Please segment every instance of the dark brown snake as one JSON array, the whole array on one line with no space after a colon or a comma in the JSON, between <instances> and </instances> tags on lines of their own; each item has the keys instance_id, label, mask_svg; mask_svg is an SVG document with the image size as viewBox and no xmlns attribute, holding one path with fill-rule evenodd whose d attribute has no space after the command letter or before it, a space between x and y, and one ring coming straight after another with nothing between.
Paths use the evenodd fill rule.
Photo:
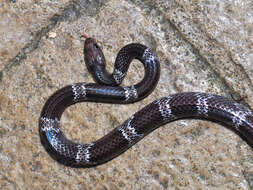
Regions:
<instances>
[{"instance_id":1,"label":"dark brown snake","mask_svg":"<svg viewBox=\"0 0 253 190\"><path fill-rule=\"evenodd\" d=\"M133 115L122 124L97 141L86 144L79 144L67 139L60 129L60 118L65 109L71 105L80 102L95 102L124 104L136 102L148 96L155 88L159 79L160 73L160 67L158 59L152 51L146 46L139 44L130 44L122 48L119 52L116 59L113 74L108 73L105 68L105 58L100 48L94 39L86 37L84 48L85 62L88 68L96 82L88 84L84 83L78 83L67 86L57 91L48 99L43 108L39 121L39 132L42 144L50 155L59 162L65 165L75 167L92 167L106 162L120 155L155 129L169 122L180 119L187 118L195 118L204 119L221 123L229 126L247 141L252 144L253 140L253 114L250 109L227 98L217 95L198 92L191 92L174 94L157 100L151 103ZM145 75L141 82L132 86L123 87L119 86L123 80L126 74L130 64L133 59L137 59L144 64L145 71Z\"/></svg>"}]
</instances>

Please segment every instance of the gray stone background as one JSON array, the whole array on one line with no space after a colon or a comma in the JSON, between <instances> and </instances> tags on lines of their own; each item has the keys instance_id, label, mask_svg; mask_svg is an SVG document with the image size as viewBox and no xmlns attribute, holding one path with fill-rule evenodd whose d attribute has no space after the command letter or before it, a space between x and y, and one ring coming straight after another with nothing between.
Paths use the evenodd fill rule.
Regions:
<instances>
[{"instance_id":1,"label":"gray stone background","mask_svg":"<svg viewBox=\"0 0 253 190\"><path fill-rule=\"evenodd\" d=\"M253 189L253 153L249 145L232 131L217 124L205 121L193 120L183 120L171 123L159 128L121 156L108 163L95 168L83 169L74 169L58 164L48 155L41 145L38 133L38 121L42 107L49 96L58 89L66 85L82 81L93 82L84 64L82 51L83 45L80 35L84 33L96 38L102 47L108 62L108 69L112 71L115 58L120 48L131 42L140 42L152 48L158 55L161 65L161 78L155 91L146 99L132 105L117 105L86 103L78 104L67 109L61 121L64 133L74 141L84 143L98 139L128 118L135 112L156 99L176 92L199 91L219 94L233 99L253 108L253 0L187 0L107 0L103 1L95 0L58 1L54 0L19 0L15 3L5 0L0 0L0 7L0 189L144 189ZM135 61L131 66L123 85L135 84L143 75L143 69L140 63Z\"/></svg>"}]
</instances>

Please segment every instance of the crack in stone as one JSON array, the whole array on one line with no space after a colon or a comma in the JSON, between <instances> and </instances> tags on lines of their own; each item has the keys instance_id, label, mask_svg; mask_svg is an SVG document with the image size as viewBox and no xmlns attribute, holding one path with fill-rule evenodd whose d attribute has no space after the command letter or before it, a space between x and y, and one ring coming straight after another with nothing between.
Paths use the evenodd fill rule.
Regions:
<instances>
[{"instance_id":1,"label":"crack in stone","mask_svg":"<svg viewBox=\"0 0 253 190\"><path fill-rule=\"evenodd\" d=\"M101 8L107 1L99 0L76 0L71 2L65 7L60 15L59 14L55 14L50 20L49 24L40 30L36 32L32 40L26 44L16 56L12 59L10 61L0 72L0 84L4 76L4 72L8 72L11 68L20 64L22 60L26 59L28 54L32 53L33 51L37 49L42 38L48 34L48 32L52 30L58 23L66 21L72 22L79 18L81 15L85 15L92 16L97 14Z\"/></svg>"},{"instance_id":2,"label":"crack in stone","mask_svg":"<svg viewBox=\"0 0 253 190\"><path fill-rule=\"evenodd\" d=\"M139 7L143 10L148 14L150 14L150 11L155 11L161 18L161 20L166 21L171 29L174 31L177 36L187 43L190 47L192 52L196 55L196 59L198 59L203 62L207 64L206 65L212 74L214 78L219 79L220 86L221 86L225 94L233 99L235 99L235 101L240 100L240 102L249 107L249 105L244 101L242 101L243 99L239 93L235 91L235 89L228 84L224 77L223 77L212 67L210 62L203 56L200 54L199 49L195 47L193 43L190 42L187 38L173 22L172 20L165 16L165 13L157 8L156 4L152 1L148 1L130 0L126 0L128 1ZM244 77L246 77L248 83L251 84L251 83L247 74L244 74L247 72L243 72ZM161 28L163 32L167 33L167 29L162 27ZM230 57L232 62L234 63L234 60ZM240 66L236 65L236 66L241 68ZM207 39L210 40L212 39Z\"/></svg>"},{"instance_id":3,"label":"crack in stone","mask_svg":"<svg viewBox=\"0 0 253 190\"><path fill-rule=\"evenodd\" d=\"M77 19L82 15L86 15L91 16L96 15L104 4L109 1L95 0L76 0L71 2L65 7L60 15L56 14L50 19L50 23L47 26L43 27L40 31L36 32L34 38L24 46L21 50L0 72L0 83L4 76L4 72L15 66L20 64L22 60L26 59L28 53L32 53L36 49L37 49L42 38L47 35L50 30L51 30L60 22L68 21L71 22ZM164 15L163 11L159 10L156 5L153 1L149 1L127 0L128 1L143 9L147 13L154 9L157 13L157 14L162 16L162 20L167 22L172 30L190 46L192 51L197 57L199 59L208 64L206 64L214 76L215 78L219 78L220 82L221 83L226 94L233 98L234 97L238 97L238 99L243 99L234 89L229 86L224 77L220 76L220 74L214 70L207 59L201 55L199 51L187 38L173 22ZM166 33L166 28L161 29ZM247 79L249 77L243 72ZM248 82L251 80L246 80Z\"/></svg>"},{"instance_id":4,"label":"crack in stone","mask_svg":"<svg viewBox=\"0 0 253 190\"><path fill-rule=\"evenodd\" d=\"M253 173L246 170L247 171L243 171L243 175L248 183L248 184L250 187L250 189L253 189Z\"/></svg>"}]
</instances>

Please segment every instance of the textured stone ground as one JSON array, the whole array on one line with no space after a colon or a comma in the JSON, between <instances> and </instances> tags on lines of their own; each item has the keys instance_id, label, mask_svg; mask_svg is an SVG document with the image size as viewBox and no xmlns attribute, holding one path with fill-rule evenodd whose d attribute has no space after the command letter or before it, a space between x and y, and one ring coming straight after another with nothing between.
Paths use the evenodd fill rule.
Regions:
<instances>
[{"instance_id":1,"label":"textured stone ground","mask_svg":"<svg viewBox=\"0 0 253 190\"><path fill-rule=\"evenodd\" d=\"M119 49L130 42L139 42L147 45L156 51L161 63L161 78L155 91L146 99L133 105L112 105L85 103L73 106L66 110L61 121L65 132L69 138L83 143L100 138L145 105L160 97L177 92L196 91L215 93L229 97L253 108L253 0L226 1L222 0L205 1L195 0L188 1L176 0L169 1L149 0L120 0L92 1L86 0L66 1L45 0L43 1L19 0L15 3L5 0L0 2L0 189L144 189L243 189L253 189L253 151L241 138L231 131L217 124L205 121L193 120L183 120L171 123L155 131L121 156L106 164L95 168L85 169L75 169L66 167L55 162L45 151L40 143L38 132L38 121L42 107L49 96L56 90L66 85L81 81L93 82L85 67L82 52L83 42L79 37L84 32L96 38L103 49L108 62L109 71L113 69L113 62ZM144 74L140 63L136 62L131 67L124 84L128 85L137 82Z\"/></svg>"}]
</instances>

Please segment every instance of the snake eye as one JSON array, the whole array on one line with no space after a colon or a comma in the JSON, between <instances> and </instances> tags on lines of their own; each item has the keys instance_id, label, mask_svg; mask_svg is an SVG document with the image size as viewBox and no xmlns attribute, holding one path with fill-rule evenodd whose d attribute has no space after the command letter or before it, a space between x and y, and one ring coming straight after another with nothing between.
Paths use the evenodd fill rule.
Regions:
<instances>
[{"instance_id":1,"label":"snake eye","mask_svg":"<svg viewBox=\"0 0 253 190\"><path fill-rule=\"evenodd\" d=\"M94 47L97 49L99 49L99 47L95 42Z\"/></svg>"}]
</instances>

